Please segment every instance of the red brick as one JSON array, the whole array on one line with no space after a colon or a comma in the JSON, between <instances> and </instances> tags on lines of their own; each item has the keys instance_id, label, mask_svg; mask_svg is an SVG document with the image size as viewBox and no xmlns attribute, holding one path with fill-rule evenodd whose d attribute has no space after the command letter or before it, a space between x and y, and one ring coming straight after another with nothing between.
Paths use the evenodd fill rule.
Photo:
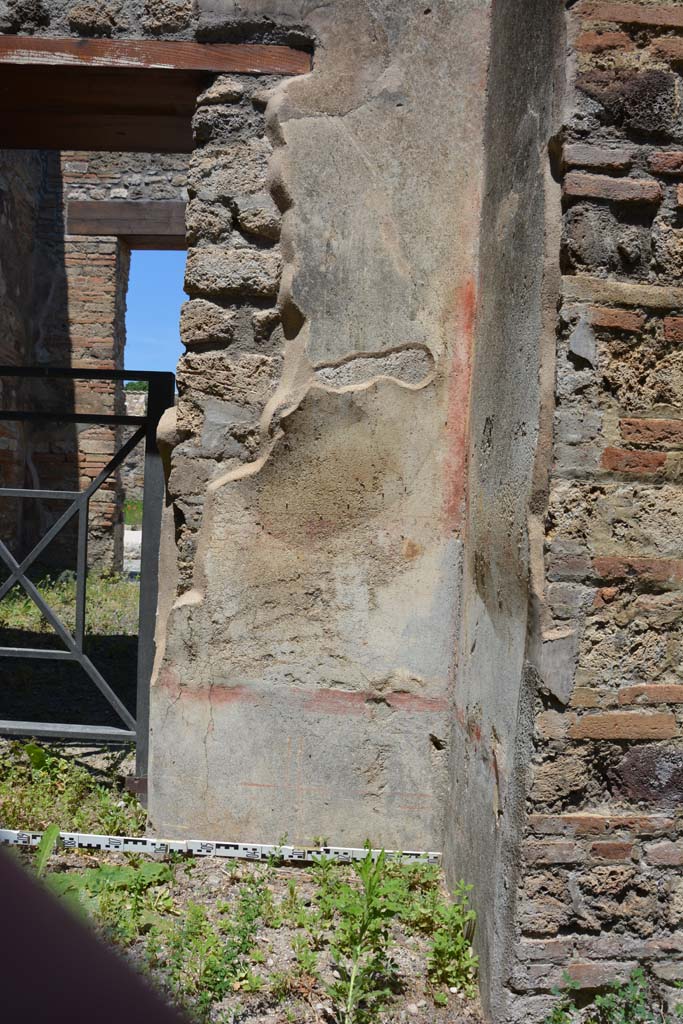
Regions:
<instances>
[{"instance_id":1,"label":"red brick","mask_svg":"<svg viewBox=\"0 0 683 1024\"><path fill-rule=\"evenodd\" d=\"M563 152L564 165L568 168L576 167L607 171L628 171L632 165L633 158L631 153L622 149L610 149L605 147L583 143L575 143L566 145Z\"/></svg>"},{"instance_id":2,"label":"red brick","mask_svg":"<svg viewBox=\"0 0 683 1024\"><path fill-rule=\"evenodd\" d=\"M620 432L624 441L635 444L651 444L671 446L683 445L683 420L675 419L653 419L625 418L620 420Z\"/></svg>"},{"instance_id":3,"label":"red brick","mask_svg":"<svg viewBox=\"0 0 683 1024\"><path fill-rule=\"evenodd\" d=\"M631 333L641 333L646 319L644 314L617 308L593 306L590 311L590 320L594 327L620 330Z\"/></svg>"},{"instance_id":4,"label":"red brick","mask_svg":"<svg viewBox=\"0 0 683 1024\"><path fill-rule=\"evenodd\" d=\"M646 585L658 584L663 585L680 585L683 581L683 560L624 556L598 556L593 559L593 569L599 578L612 580L635 579Z\"/></svg>"},{"instance_id":5,"label":"red brick","mask_svg":"<svg viewBox=\"0 0 683 1024\"><path fill-rule=\"evenodd\" d=\"M651 48L655 55L672 62L677 62L683 59L683 38L677 37L663 37L654 40L651 46Z\"/></svg>"},{"instance_id":6,"label":"red brick","mask_svg":"<svg viewBox=\"0 0 683 1024\"><path fill-rule=\"evenodd\" d=\"M665 866L683 866L683 842L662 841L657 843L648 844L645 848L646 860L651 864Z\"/></svg>"},{"instance_id":7,"label":"red brick","mask_svg":"<svg viewBox=\"0 0 683 1024\"><path fill-rule=\"evenodd\" d=\"M578 37L576 43L576 49L581 52L598 53L613 49L632 50L635 46L629 35L620 31L607 31L603 32L591 31L584 31Z\"/></svg>"},{"instance_id":8,"label":"red brick","mask_svg":"<svg viewBox=\"0 0 683 1024\"><path fill-rule=\"evenodd\" d=\"M578 12L580 16L596 21L659 27L683 28L683 8L667 6L644 6L631 3L605 2L605 0L586 0L578 6Z\"/></svg>"},{"instance_id":9,"label":"red brick","mask_svg":"<svg viewBox=\"0 0 683 1024\"><path fill-rule=\"evenodd\" d=\"M667 341L674 342L679 342L683 343L683 317L675 316L664 317L663 325L664 327L664 336Z\"/></svg>"},{"instance_id":10,"label":"red brick","mask_svg":"<svg viewBox=\"0 0 683 1024\"><path fill-rule=\"evenodd\" d=\"M592 844L590 851L593 857L600 860L617 861L625 861L632 859L633 849L633 844L628 842L610 841L600 841Z\"/></svg>"},{"instance_id":11,"label":"red brick","mask_svg":"<svg viewBox=\"0 0 683 1024\"><path fill-rule=\"evenodd\" d=\"M640 684L620 689L618 697L620 705L641 704L672 703L683 703L683 685L677 684Z\"/></svg>"},{"instance_id":12,"label":"red brick","mask_svg":"<svg viewBox=\"0 0 683 1024\"><path fill-rule=\"evenodd\" d=\"M611 740L647 740L669 739L678 735L678 726L674 715L669 712L635 712L606 711L581 716L569 729L569 736L574 739Z\"/></svg>"},{"instance_id":13,"label":"red brick","mask_svg":"<svg viewBox=\"0 0 683 1024\"><path fill-rule=\"evenodd\" d=\"M650 155L648 162L650 169L654 174L665 175L671 174L676 175L683 174L683 151L665 151L663 152L656 152Z\"/></svg>"},{"instance_id":14,"label":"red brick","mask_svg":"<svg viewBox=\"0 0 683 1024\"><path fill-rule=\"evenodd\" d=\"M572 812L558 815L534 814L528 816L529 828L540 835L606 835L625 832L641 835L654 835L667 832L675 825L672 817L664 815L636 815L617 812L612 814L596 812Z\"/></svg>"},{"instance_id":15,"label":"red brick","mask_svg":"<svg viewBox=\"0 0 683 1024\"><path fill-rule=\"evenodd\" d=\"M637 450L629 450L610 447L603 452L601 460L601 467L609 471L646 476L656 474L666 464L666 453Z\"/></svg>"},{"instance_id":16,"label":"red brick","mask_svg":"<svg viewBox=\"0 0 683 1024\"><path fill-rule=\"evenodd\" d=\"M650 179L634 178L613 178L608 176L572 171L566 175L563 185L563 194L569 198L586 198L601 199L619 203L635 203L658 204L662 199L662 190L659 183Z\"/></svg>"}]
</instances>

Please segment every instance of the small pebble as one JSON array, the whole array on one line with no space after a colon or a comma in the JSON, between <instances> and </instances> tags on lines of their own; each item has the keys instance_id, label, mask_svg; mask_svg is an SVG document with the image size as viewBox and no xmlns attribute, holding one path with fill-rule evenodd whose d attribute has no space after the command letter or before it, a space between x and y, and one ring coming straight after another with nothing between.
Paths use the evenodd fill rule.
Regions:
<instances>
[{"instance_id":1,"label":"small pebble","mask_svg":"<svg viewBox=\"0 0 683 1024\"><path fill-rule=\"evenodd\" d=\"M406 1008L408 1013L415 1015L419 1013L418 1006L414 1003L409 1003Z\"/></svg>"}]
</instances>

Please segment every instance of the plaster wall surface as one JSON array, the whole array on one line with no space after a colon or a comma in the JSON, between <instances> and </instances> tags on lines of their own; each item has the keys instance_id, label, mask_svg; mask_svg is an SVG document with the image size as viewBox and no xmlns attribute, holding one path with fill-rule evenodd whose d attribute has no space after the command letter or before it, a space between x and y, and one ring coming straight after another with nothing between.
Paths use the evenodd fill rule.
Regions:
<instances>
[{"instance_id":1,"label":"plaster wall surface","mask_svg":"<svg viewBox=\"0 0 683 1024\"><path fill-rule=\"evenodd\" d=\"M171 482L171 493L196 494L202 510L190 576L161 631L153 691L149 817L157 830L183 834L309 840L323 827L332 842L426 848L442 847L458 618L470 355L475 304L489 18L488 4L477 0L402 5L356 1L342 5L254 3L200 5L199 33L210 39L232 38L246 22L266 35L273 24L316 38L313 74L275 86L266 108L270 189L283 215L279 253L284 263L276 310L280 323L268 346L244 355L240 336L210 356L228 383L198 409L189 398L200 356L187 356L179 369L181 394ZM253 369L267 358L275 371L261 398L255 445L247 459L203 457L207 443L254 392ZM237 256L200 248L187 261L194 316L207 315L207 296L225 306L226 268L245 267L244 240L233 235ZM203 185L190 187L198 202L210 200L218 162L209 151L194 157ZM246 285L259 295L255 277Z\"/></svg>"},{"instance_id":2,"label":"plaster wall surface","mask_svg":"<svg viewBox=\"0 0 683 1024\"><path fill-rule=\"evenodd\" d=\"M451 881L461 877L474 886L473 899L478 913L477 946L482 962L484 1004L494 1020L509 1020L516 1012L506 988L514 945L515 884L524 814L524 771L530 755L531 721L528 644L537 627L529 611L533 606L534 522L529 510L544 508L543 485L547 448L543 448L553 385L554 315L558 285L559 201L549 172L548 144L559 124L558 104L564 72L562 5L526 0L494 3L486 131L486 186L482 213L479 294L471 402L468 513L466 529L459 667L456 685L445 858Z\"/></svg>"}]
</instances>

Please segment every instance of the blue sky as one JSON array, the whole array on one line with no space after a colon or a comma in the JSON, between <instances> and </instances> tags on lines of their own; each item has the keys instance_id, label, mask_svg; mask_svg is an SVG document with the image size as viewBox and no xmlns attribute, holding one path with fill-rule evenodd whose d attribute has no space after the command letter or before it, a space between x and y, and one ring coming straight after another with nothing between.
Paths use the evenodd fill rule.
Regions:
<instances>
[{"instance_id":1,"label":"blue sky","mask_svg":"<svg viewBox=\"0 0 683 1024\"><path fill-rule=\"evenodd\" d=\"M179 318L181 305L187 297L183 291L183 280L186 255L185 251L156 251L134 250L131 254L131 262L127 302L126 325L127 334L124 365L127 370L175 370L182 348L179 337Z\"/></svg>"}]
</instances>

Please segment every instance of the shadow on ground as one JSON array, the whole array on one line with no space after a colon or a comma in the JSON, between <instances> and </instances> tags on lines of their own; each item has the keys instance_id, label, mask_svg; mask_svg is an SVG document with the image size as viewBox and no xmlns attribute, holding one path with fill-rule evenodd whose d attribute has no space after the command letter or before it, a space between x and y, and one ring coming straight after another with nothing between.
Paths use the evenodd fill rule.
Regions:
<instances>
[{"instance_id":1,"label":"shadow on ground","mask_svg":"<svg viewBox=\"0 0 683 1024\"><path fill-rule=\"evenodd\" d=\"M20 658L1 658L0 663L0 720L13 720L68 723L82 725L123 727L122 721L81 667L73 663ZM106 636L88 635L85 644L86 653L127 708L135 715L138 637L128 635L114 635ZM51 648L60 646L50 634L5 628L0 630L0 647Z\"/></svg>"}]
</instances>

